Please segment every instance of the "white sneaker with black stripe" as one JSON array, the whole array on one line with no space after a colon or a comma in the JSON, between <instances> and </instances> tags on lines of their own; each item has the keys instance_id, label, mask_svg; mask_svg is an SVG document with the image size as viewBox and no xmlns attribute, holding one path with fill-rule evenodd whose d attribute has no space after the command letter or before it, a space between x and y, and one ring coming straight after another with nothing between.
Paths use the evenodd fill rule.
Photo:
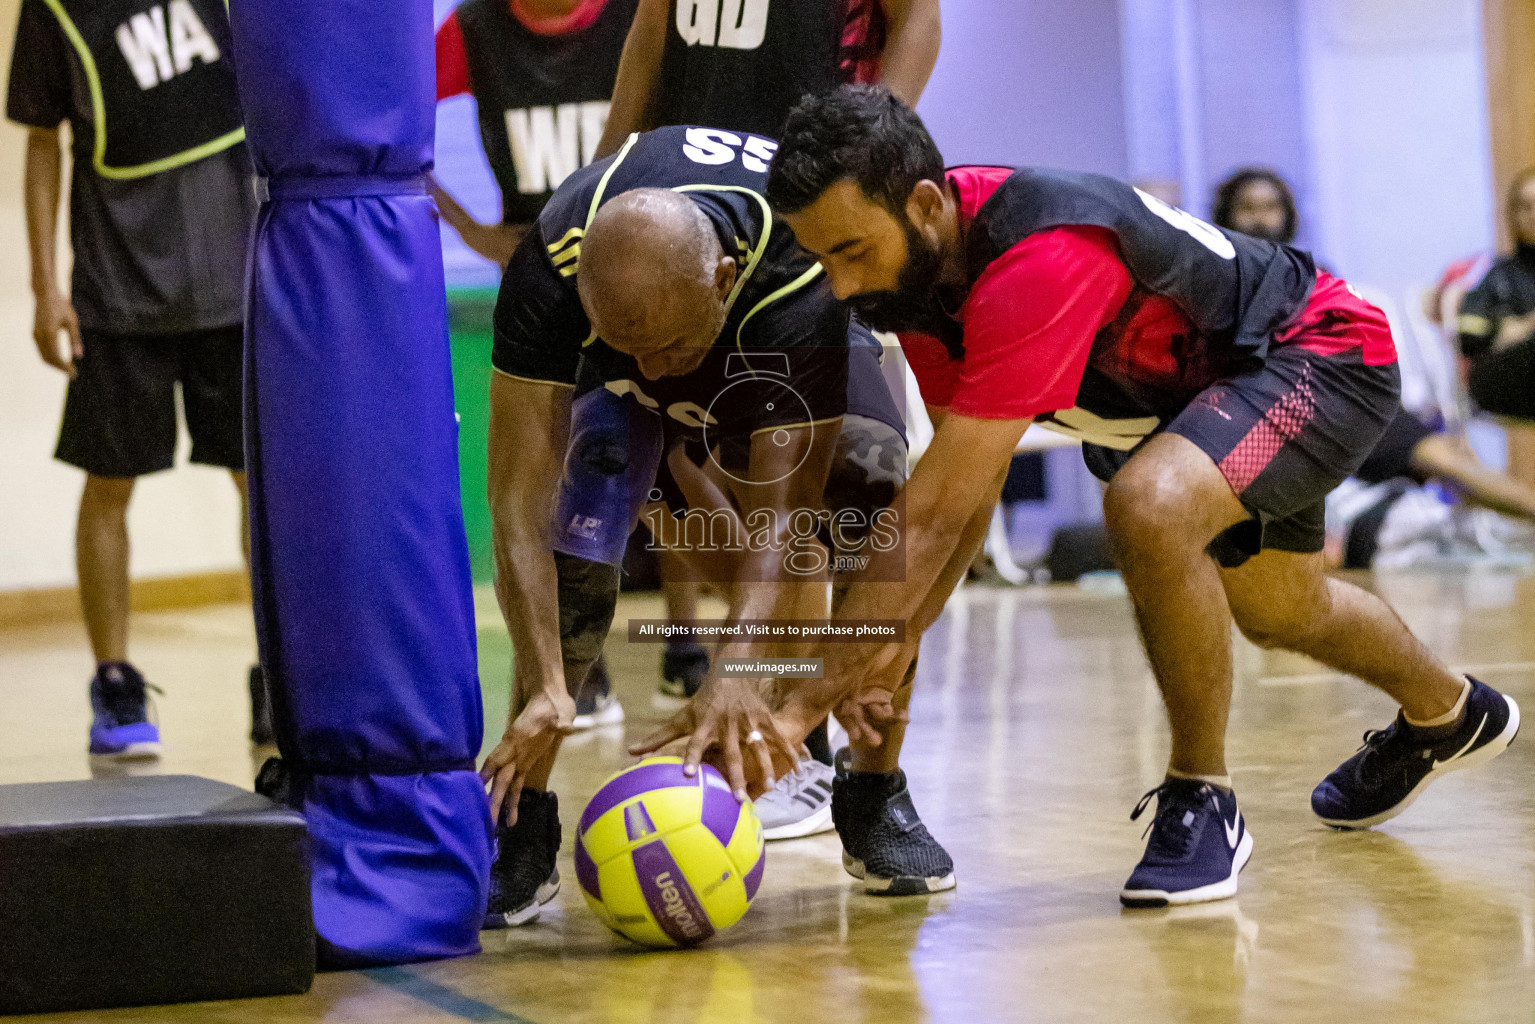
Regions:
<instances>
[{"instance_id":1,"label":"white sneaker with black stripe","mask_svg":"<svg viewBox=\"0 0 1535 1024\"><path fill-rule=\"evenodd\" d=\"M779 779L774 788L756 800L755 808L762 824L766 840L792 839L830 831L833 827L831 808L833 768L807 756L794 771Z\"/></svg>"}]
</instances>

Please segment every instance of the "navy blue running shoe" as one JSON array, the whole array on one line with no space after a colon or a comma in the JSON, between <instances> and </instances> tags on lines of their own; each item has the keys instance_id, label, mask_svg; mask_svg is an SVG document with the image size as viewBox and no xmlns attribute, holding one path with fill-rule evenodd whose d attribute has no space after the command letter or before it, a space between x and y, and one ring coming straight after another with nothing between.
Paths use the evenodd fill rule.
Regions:
<instances>
[{"instance_id":1,"label":"navy blue running shoe","mask_svg":"<svg viewBox=\"0 0 1535 1024\"><path fill-rule=\"evenodd\" d=\"M157 726L149 721L147 690L151 688L137 670L127 662L108 662L100 665L90 684L90 698L93 714L90 732L89 752L93 756L124 760L160 757L160 738Z\"/></svg>"},{"instance_id":2,"label":"navy blue running shoe","mask_svg":"<svg viewBox=\"0 0 1535 1024\"><path fill-rule=\"evenodd\" d=\"M1136 821L1155 797L1158 809L1147 830L1150 835L1144 856L1120 893L1121 902L1128 907L1158 907L1206 902L1235 896L1238 886L1238 877L1251 855L1254 843L1231 791L1200 781L1169 778L1141 798L1130 818Z\"/></svg>"},{"instance_id":3,"label":"navy blue running shoe","mask_svg":"<svg viewBox=\"0 0 1535 1024\"><path fill-rule=\"evenodd\" d=\"M1520 725L1520 709L1511 698L1472 678L1463 723L1453 733L1435 738L1422 738L1399 713L1395 721L1385 729L1367 731L1359 751L1336 769L1315 788L1310 802L1315 815L1328 825L1342 829L1365 829L1384 822L1403 812L1431 782L1446 773L1482 764L1503 752L1515 738Z\"/></svg>"}]
</instances>

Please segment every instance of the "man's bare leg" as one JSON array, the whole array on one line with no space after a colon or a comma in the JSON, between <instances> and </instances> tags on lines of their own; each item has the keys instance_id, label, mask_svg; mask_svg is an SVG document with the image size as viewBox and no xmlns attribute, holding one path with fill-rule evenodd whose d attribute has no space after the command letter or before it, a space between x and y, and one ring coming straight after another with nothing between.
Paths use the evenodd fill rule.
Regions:
<instances>
[{"instance_id":1,"label":"man's bare leg","mask_svg":"<svg viewBox=\"0 0 1535 1024\"><path fill-rule=\"evenodd\" d=\"M1399 703L1410 720L1425 721L1441 717L1455 705L1466 685L1411 633L1393 610L1376 596L1352 584L1324 575L1322 555L1265 550L1238 568L1220 570L1221 582L1238 626L1250 640L1262 647L1292 650L1379 687Z\"/></svg>"},{"instance_id":2,"label":"man's bare leg","mask_svg":"<svg viewBox=\"0 0 1535 1024\"><path fill-rule=\"evenodd\" d=\"M877 773L892 773L900 769L900 755L907 729L907 721L900 720L878 726L882 741L877 745L849 740L850 768L855 771ZM912 644L911 656L906 660L894 693L892 705L899 714L906 714L912 698L913 684L917 663L916 644Z\"/></svg>"},{"instance_id":3,"label":"man's bare leg","mask_svg":"<svg viewBox=\"0 0 1535 1024\"><path fill-rule=\"evenodd\" d=\"M658 558L667 618L669 622L686 622L696 618L700 585L687 578L688 566L675 552L661 551Z\"/></svg>"},{"instance_id":4,"label":"man's bare leg","mask_svg":"<svg viewBox=\"0 0 1535 1024\"><path fill-rule=\"evenodd\" d=\"M126 514L136 479L87 475L78 514L76 541L76 560L82 611L91 647L98 663L126 661L129 611L129 543Z\"/></svg>"},{"instance_id":5,"label":"man's bare leg","mask_svg":"<svg viewBox=\"0 0 1535 1024\"><path fill-rule=\"evenodd\" d=\"M251 707L252 724L250 734L251 742L259 747L275 744L276 740L272 717L270 693L263 669L258 663L248 670L247 678ZM231 476L238 493L240 502L240 516L239 527L242 556L248 574L251 560L249 501L247 474L242 471L232 471Z\"/></svg>"},{"instance_id":6,"label":"man's bare leg","mask_svg":"<svg viewBox=\"0 0 1535 1024\"><path fill-rule=\"evenodd\" d=\"M550 778L558 756L563 740L555 740L544 755L530 767L524 784L525 788L540 791L548 791ZM574 696L580 690L596 659L572 660L568 658L563 662L567 691ZM517 706L510 711L508 720L515 720L528 698L519 692L517 696Z\"/></svg>"},{"instance_id":7,"label":"man's bare leg","mask_svg":"<svg viewBox=\"0 0 1535 1024\"><path fill-rule=\"evenodd\" d=\"M1508 456L1508 475L1514 479L1535 488L1535 424L1505 419L1502 423L1505 430Z\"/></svg>"},{"instance_id":8,"label":"man's bare leg","mask_svg":"<svg viewBox=\"0 0 1535 1024\"><path fill-rule=\"evenodd\" d=\"M240 540L243 560L249 572L251 554L250 543L250 526L248 486L246 473L242 471L231 471L231 477L239 495L240 507L240 518L239 522Z\"/></svg>"},{"instance_id":9,"label":"man's bare leg","mask_svg":"<svg viewBox=\"0 0 1535 1024\"><path fill-rule=\"evenodd\" d=\"M1262 646L1292 649L1377 686L1402 704L1400 719L1366 736L1366 745L1327 776L1312 792L1311 809L1323 821L1340 828L1369 828L1398 815L1439 774L1479 764L1505 751L1519 729L1519 709L1512 699L1466 677L1453 675L1407 628L1386 604L1369 592L1321 574L1321 555L1269 551L1222 575L1234 614L1245 635Z\"/></svg>"},{"instance_id":10,"label":"man's bare leg","mask_svg":"<svg viewBox=\"0 0 1535 1024\"><path fill-rule=\"evenodd\" d=\"M1104 508L1107 528L1130 596L1151 667L1167 707L1172 737L1170 768L1185 775L1227 776L1224 741L1232 687L1231 618L1217 568L1205 549L1222 531L1250 517L1209 457L1186 438L1165 433L1154 438L1118 472L1105 493Z\"/></svg>"},{"instance_id":11,"label":"man's bare leg","mask_svg":"<svg viewBox=\"0 0 1535 1024\"><path fill-rule=\"evenodd\" d=\"M992 497L967 524L954 553L908 626L906 650L888 667L886 678L891 681L893 694L892 707L902 718L876 726L881 739L877 744L849 740L853 770L873 772L893 772L899 769L899 758L907 727L904 716L909 708L921 637L942 612L944 606L984 545L993 509L1005 478L1005 472L998 476Z\"/></svg>"},{"instance_id":12,"label":"man's bare leg","mask_svg":"<svg viewBox=\"0 0 1535 1024\"><path fill-rule=\"evenodd\" d=\"M1105 513L1154 672L1168 707L1173 739L1171 767L1180 774L1226 776L1224 736L1231 691L1230 613L1235 612L1241 628L1267 645L1295 650L1367 679L1396 698L1410 718L1431 719L1453 707L1463 687L1408 631L1384 603L1359 589L1323 576L1321 555L1259 554L1240 569L1220 571L1203 551L1216 534L1249 517L1214 464L1192 443L1173 434L1154 439L1117 474L1105 497Z\"/></svg>"},{"instance_id":13,"label":"man's bare leg","mask_svg":"<svg viewBox=\"0 0 1535 1024\"><path fill-rule=\"evenodd\" d=\"M126 660L130 608L129 549L126 515L135 479L88 475L82 494L77 526L76 555L80 598L88 637L98 665L91 686L93 717L90 738L90 753L117 759L159 756L159 729L149 721L145 680Z\"/></svg>"}]
</instances>

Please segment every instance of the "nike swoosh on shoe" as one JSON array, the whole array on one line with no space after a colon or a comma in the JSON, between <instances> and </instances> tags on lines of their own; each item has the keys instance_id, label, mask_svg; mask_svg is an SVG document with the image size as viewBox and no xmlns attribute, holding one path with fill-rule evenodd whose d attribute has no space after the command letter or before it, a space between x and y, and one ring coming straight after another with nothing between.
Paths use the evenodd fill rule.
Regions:
<instances>
[{"instance_id":1,"label":"nike swoosh on shoe","mask_svg":"<svg viewBox=\"0 0 1535 1024\"><path fill-rule=\"evenodd\" d=\"M1431 767L1435 770L1460 758L1475 744L1487 722L1488 716L1484 713L1475 732L1471 738L1460 750L1448 758L1443 760L1435 759Z\"/></svg>"}]
</instances>

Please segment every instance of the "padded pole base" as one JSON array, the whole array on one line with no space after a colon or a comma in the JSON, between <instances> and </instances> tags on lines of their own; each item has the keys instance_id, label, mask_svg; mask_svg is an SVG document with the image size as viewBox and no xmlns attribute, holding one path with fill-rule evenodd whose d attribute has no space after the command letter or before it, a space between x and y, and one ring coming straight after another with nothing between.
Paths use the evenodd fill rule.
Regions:
<instances>
[{"instance_id":1,"label":"padded pole base","mask_svg":"<svg viewBox=\"0 0 1535 1024\"><path fill-rule=\"evenodd\" d=\"M123 779L0 786L0 1014L35 1013L303 993L309 989L316 966L304 821L297 813L236 787L193 776L147 776Z\"/></svg>"}]
</instances>

